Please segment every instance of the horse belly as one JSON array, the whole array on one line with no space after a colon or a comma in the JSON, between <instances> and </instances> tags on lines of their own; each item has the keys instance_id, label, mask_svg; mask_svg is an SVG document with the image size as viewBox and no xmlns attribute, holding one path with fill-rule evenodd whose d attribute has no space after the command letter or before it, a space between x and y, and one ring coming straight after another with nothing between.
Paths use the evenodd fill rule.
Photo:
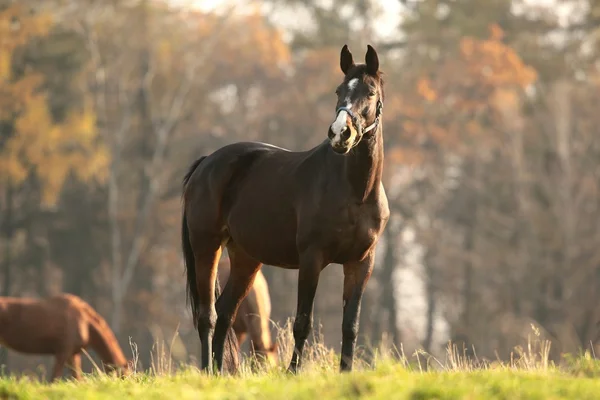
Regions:
<instances>
[{"instance_id":1,"label":"horse belly","mask_svg":"<svg viewBox=\"0 0 600 400\"><path fill-rule=\"evenodd\" d=\"M6 332L4 337L0 338L0 345L14 351L25 354L55 354L59 345L56 340L46 334L41 334L39 329L27 329L14 329Z\"/></svg>"},{"instance_id":2,"label":"horse belly","mask_svg":"<svg viewBox=\"0 0 600 400\"><path fill-rule=\"evenodd\" d=\"M261 205L254 207L246 203L232 208L229 214L227 229L233 242L242 249L250 256L264 264L288 268L296 268L298 263L298 257L296 243L296 220L295 213L284 206L280 206L277 210L267 208Z\"/></svg>"}]
</instances>

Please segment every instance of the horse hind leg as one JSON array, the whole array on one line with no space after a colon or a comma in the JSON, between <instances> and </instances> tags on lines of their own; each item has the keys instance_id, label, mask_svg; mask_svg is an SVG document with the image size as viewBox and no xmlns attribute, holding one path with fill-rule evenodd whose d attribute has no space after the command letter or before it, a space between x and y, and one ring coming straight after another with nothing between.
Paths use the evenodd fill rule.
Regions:
<instances>
[{"instance_id":1,"label":"horse hind leg","mask_svg":"<svg viewBox=\"0 0 600 400\"><path fill-rule=\"evenodd\" d=\"M232 353L225 355L229 358L237 358L237 353L239 349L237 341L235 346L231 345L231 341L236 340L232 327L234 321L236 317L239 306L248 293L253 283L255 277L261 266L260 262L250 257L243 251L230 242L228 245L228 251L231 262L230 275L225 287L216 304L218 318L215 330L214 341L214 350L218 369L222 373L224 365L224 357L226 352ZM226 339L228 347L226 349Z\"/></svg>"},{"instance_id":2,"label":"horse hind leg","mask_svg":"<svg viewBox=\"0 0 600 400\"><path fill-rule=\"evenodd\" d=\"M219 260L222 252L220 241L213 238L204 237L193 241L198 245L194 246L195 266L197 299L197 327L201 344L201 369L205 371L212 372L213 355L212 343L217 321L216 303L215 294L216 277Z\"/></svg>"}]
</instances>

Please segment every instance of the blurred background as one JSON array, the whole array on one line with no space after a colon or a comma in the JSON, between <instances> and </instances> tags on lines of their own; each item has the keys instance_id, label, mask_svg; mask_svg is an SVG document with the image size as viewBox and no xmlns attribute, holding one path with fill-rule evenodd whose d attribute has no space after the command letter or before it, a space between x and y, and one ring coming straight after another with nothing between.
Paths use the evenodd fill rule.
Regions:
<instances>
[{"instance_id":1,"label":"blurred background","mask_svg":"<svg viewBox=\"0 0 600 400\"><path fill-rule=\"evenodd\" d=\"M595 346L600 338L600 70L600 0L265 0L261 1L109 0L0 0L0 295L40 297L61 292L75 293L89 302L109 321L128 357L131 353L129 342L136 342L143 367L149 366L156 342L174 340L174 360L194 363L200 347L185 300L185 285L180 248L181 178L193 160L235 140L258 140L301 151L323 142L334 115L335 87L342 81L338 55L345 42L362 63L368 42L378 50L385 77L384 134L386 142L385 186L393 214L378 248L378 261L363 302L359 344L403 346L407 355L419 349L443 356L448 339L474 347L479 357L507 359L514 346L525 343L534 323L552 342L553 356ZM315 325L321 327L326 345L338 352L341 340L342 268L332 264L323 273L316 296ZM273 323L282 324L295 313L297 272L266 266L262 269L270 285ZM36 372L51 365L50 357L24 356L1 349L0 360L12 372Z\"/></svg>"}]
</instances>

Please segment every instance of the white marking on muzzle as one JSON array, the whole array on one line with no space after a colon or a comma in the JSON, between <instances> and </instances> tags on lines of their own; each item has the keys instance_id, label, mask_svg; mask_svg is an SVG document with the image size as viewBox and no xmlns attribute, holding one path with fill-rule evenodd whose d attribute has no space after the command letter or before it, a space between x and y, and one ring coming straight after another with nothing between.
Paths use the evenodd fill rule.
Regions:
<instances>
[{"instance_id":1,"label":"white marking on muzzle","mask_svg":"<svg viewBox=\"0 0 600 400\"><path fill-rule=\"evenodd\" d=\"M347 111L343 110L337 114L336 119L331 126L332 131L335 135L334 140L338 140L341 133L347 126L347 119L348 115ZM351 108L351 104L348 100L345 107L349 109Z\"/></svg>"},{"instance_id":2,"label":"white marking on muzzle","mask_svg":"<svg viewBox=\"0 0 600 400\"><path fill-rule=\"evenodd\" d=\"M345 110L341 110L338 114L335 120L331 126L331 129L334 134L334 138L332 140L332 145L337 145L341 140L341 132L347 128L347 120L348 114ZM345 97L346 108L351 109L352 106L351 101L351 96L353 91L358 83L358 78L354 78L349 81L347 85L349 90L346 99Z\"/></svg>"}]
</instances>

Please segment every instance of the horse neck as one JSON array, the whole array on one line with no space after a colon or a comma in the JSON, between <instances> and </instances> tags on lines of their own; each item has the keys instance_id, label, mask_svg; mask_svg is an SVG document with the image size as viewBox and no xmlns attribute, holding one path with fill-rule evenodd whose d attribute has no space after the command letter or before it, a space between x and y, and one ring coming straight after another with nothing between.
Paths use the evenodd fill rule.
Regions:
<instances>
[{"instance_id":1,"label":"horse neck","mask_svg":"<svg viewBox=\"0 0 600 400\"><path fill-rule=\"evenodd\" d=\"M90 321L90 347L92 347L104 363L116 366L125 366L127 361L114 335L106 325L98 321Z\"/></svg>"},{"instance_id":2,"label":"horse neck","mask_svg":"<svg viewBox=\"0 0 600 400\"><path fill-rule=\"evenodd\" d=\"M382 178L384 154L382 129L381 122L375 132L371 137L365 138L352 150L352 153L345 157L345 174L352 187L354 193L363 203L377 195L379 186Z\"/></svg>"}]
</instances>

